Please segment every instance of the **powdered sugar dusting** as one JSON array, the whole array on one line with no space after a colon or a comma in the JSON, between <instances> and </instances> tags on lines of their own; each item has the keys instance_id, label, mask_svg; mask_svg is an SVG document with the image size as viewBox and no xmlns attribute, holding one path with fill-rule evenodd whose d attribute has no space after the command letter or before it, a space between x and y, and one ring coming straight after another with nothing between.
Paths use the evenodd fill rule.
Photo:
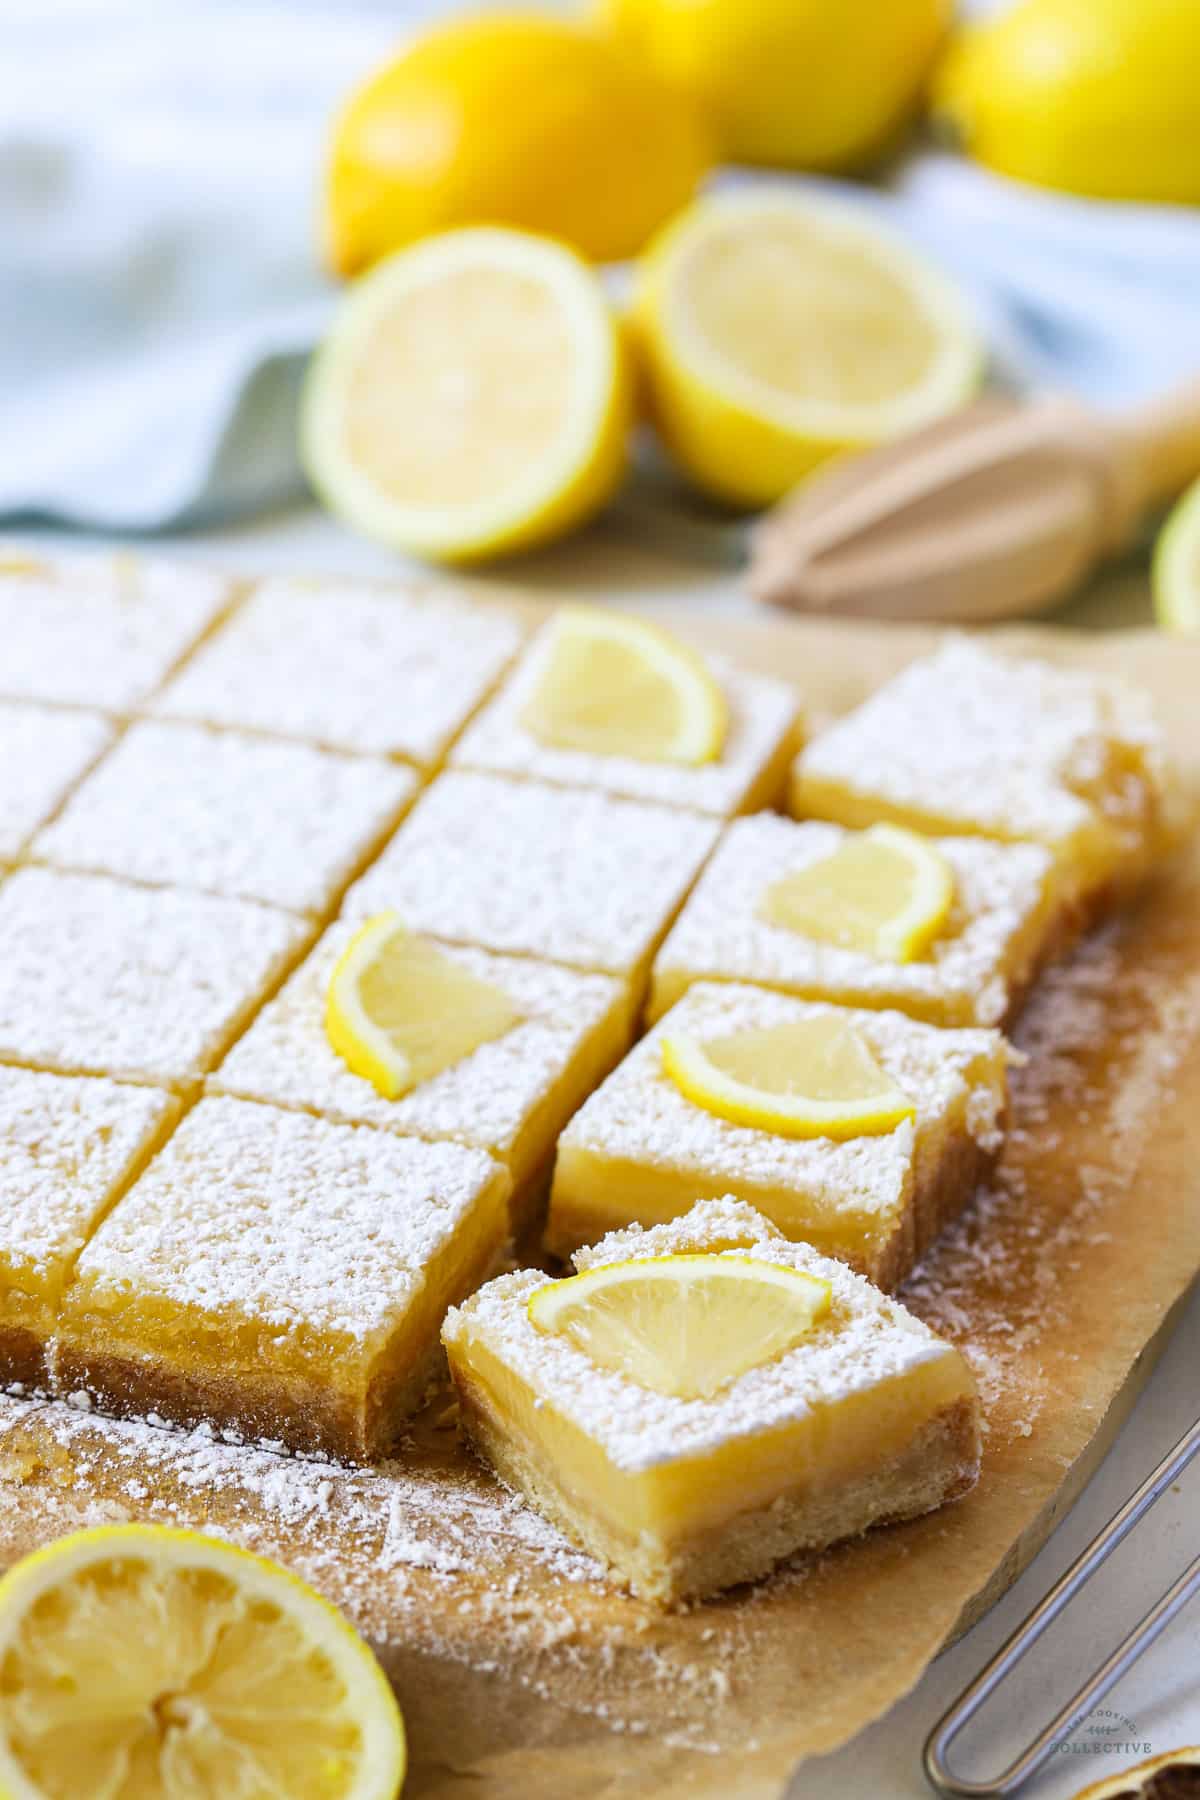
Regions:
<instances>
[{"instance_id":1,"label":"powdered sugar dusting","mask_svg":"<svg viewBox=\"0 0 1200 1800\"><path fill-rule=\"evenodd\" d=\"M174 724L138 723L78 791L59 818L38 835L32 854L51 864L273 904L299 912L325 911L417 791L418 781L412 772L382 760L331 754L311 747Z\"/></svg>"},{"instance_id":2,"label":"powdered sugar dusting","mask_svg":"<svg viewBox=\"0 0 1200 1800\"><path fill-rule=\"evenodd\" d=\"M613 798L596 792L563 789L466 772L443 774L425 793L379 860L348 893L344 911L355 919L393 907L410 928L484 948L532 955L613 974L629 974L651 953L719 836L716 823L694 814Z\"/></svg>"},{"instance_id":3,"label":"powdered sugar dusting","mask_svg":"<svg viewBox=\"0 0 1200 1800\"><path fill-rule=\"evenodd\" d=\"M515 619L498 608L470 604L418 584L390 590L343 582L276 579L263 584L153 704L157 714L307 740L333 748L404 756L423 764L433 764L493 686L519 646L523 633Z\"/></svg>"},{"instance_id":4,"label":"powdered sugar dusting","mask_svg":"<svg viewBox=\"0 0 1200 1800\"><path fill-rule=\"evenodd\" d=\"M51 815L79 779L112 742L113 725L99 713L56 711L44 707L0 702L0 857L16 857L37 828Z\"/></svg>"}]
</instances>

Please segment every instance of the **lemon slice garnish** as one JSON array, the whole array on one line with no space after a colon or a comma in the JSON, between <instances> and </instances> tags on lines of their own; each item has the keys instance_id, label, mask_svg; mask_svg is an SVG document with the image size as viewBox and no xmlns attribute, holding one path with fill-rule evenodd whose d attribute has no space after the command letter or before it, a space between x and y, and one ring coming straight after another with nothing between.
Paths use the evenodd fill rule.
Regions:
<instances>
[{"instance_id":1,"label":"lemon slice garnish","mask_svg":"<svg viewBox=\"0 0 1200 1800\"><path fill-rule=\"evenodd\" d=\"M613 492L626 467L632 391L628 346L594 271L564 246L517 232L478 229L430 238L385 260L351 289L311 367L302 410L301 443L308 474L329 505L353 526L395 548L436 560L463 561L516 550L559 536L597 510Z\"/></svg>"},{"instance_id":2,"label":"lemon slice garnish","mask_svg":"<svg viewBox=\"0 0 1200 1800\"><path fill-rule=\"evenodd\" d=\"M1152 581L1155 610L1159 623L1172 632L1200 635L1200 484L1199 480L1189 489L1170 514L1157 541L1153 558Z\"/></svg>"},{"instance_id":3,"label":"lemon slice garnish","mask_svg":"<svg viewBox=\"0 0 1200 1800\"><path fill-rule=\"evenodd\" d=\"M621 755L639 760L698 765L719 757L728 730L725 697L702 659L667 631L629 615L581 606L562 609L553 623L544 671L522 715L523 726L546 745L601 755Z\"/></svg>"},{"instance_id":4,"label":"lemon slice garnish","mask_svg":"<svg viewBox=\"0 0 1200 1800\"><path fill-rule=\"evenodd\" d=\"M99 1528L68 1536L16 1564L0 1583L0 1792L19 1800L97 1800L120 1792L153 1800L213 1800L236 1793L281 1794L304 1800L396 1800L405 1774L404 1726L394 1695L371 1652L338 1612L301 1581L278 1566L201 1534L144 1525Z\"/></svg>"},{"instance_id":5,"label":"lemon slice garnish","mask_svg":"<svg viewBox=\"0 0 1200 1800\"><path fill-rule=\"evenodd\" d=\"M528 1316L540 1331L565 1335L598 1366L619 1373L646 1388L683 1399L709 1398L753 1368L776 1359L801 1341L828 1310L831 1294L829 1282L793 1268L743 1256L698 1254L658 1257L597 1266L580 1275L539 1288L528 1300Z\"/></svg>"},{"instance_id":6,"label":"lemon slice garnish","mask_svg":"<svg viewBox=\"0 0 1200 1800\"><path fill-rule=\"evenodd\" d=\"M910 962L922 956L943 929L954 900L954 873L942 852L927 839L900 827L880 824L847 838L832 854L782 877L765 891L758 912L765 921L819 941L898 962Z\"/></svg>"},{"instance_id":7,"label":"lemon slice garnish","mask_svg":"<svg viewBox=\"0 0 1200 1800\"><path fill-rule=\"evenodd\" d=\"M407 930L393 911L371 917L354 935L334 968L327 995L326 1028L329 1041L353 1072L370 1081L384 1098L394 1099L512 1029L521 1016L504 990L475 976L422 937Z\"/></svg>"},{"instance_id":8,"label":"lemon slice garnish","mask_svg":"<svg viewBox=\"0 0 1200 1800\"><path fill-rule=\"evenodd\" d=\"M979 340L959 295L939 273L863 212L777 189L705 198L687 210L656 239L641 266L635 312L655 423L679 460L705 489L734 503L753 506L773 502L828 456L888 440L959 405L977 386L983 364Z\"/></svg>"},{"instance_id":9,"label":"lemon slice garnish","mask_svg":"<svg viewBox=\"0 0 1200 1800\"><path fill-rule=\"evenodd\" d=\"M912 1102L879 1065L864 1038L847 1022L831 1015L817 1015L779 1025L748 1030L703 1042L688 1035L663 1036L663 1070L692 1103L726 1120L790 1138L845 1138L885 1134L916 1113Z\"/></svg>"}]
</instances>

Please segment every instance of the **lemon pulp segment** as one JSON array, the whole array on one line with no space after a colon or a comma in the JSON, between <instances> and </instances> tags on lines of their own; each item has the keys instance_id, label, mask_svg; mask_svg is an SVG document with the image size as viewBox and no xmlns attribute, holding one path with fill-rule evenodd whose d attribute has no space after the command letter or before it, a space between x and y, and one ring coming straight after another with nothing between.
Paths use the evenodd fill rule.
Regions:
<instances>
[{"instance_id":1,"label":"lemon pulp segment","mask_svg":"<svg viewBox=\"0 0 1200 1800\"><path fill-rule=\"evenodd\" d=\"M521 1016L504 990L470 973L422 937L408 931L394 912L371 917L350 941L333 971L327 998L326 1027L331 1044L354 1072L369 1080L384 1097L393 1100L511 1030Z\"/></svg>"},{"instance_id":2,"label":"lemon pulp segment","mask_svg":"<svg viewBox=\"0 0 1200 1800\"><path fill-rule=\"evenodd\" d=\"M546 669L522 716L522 724L544 743L597 755L620 755L638 760L697 765L719 757L727 731L727 709L722 691L699 656L663 629L630 616L589 607L564 608L557 616Z\"/></svg>"},{"instance_id":3,"label":"lemon pulp segment","mask_svg":"<svg viewBox=\"0 0 1200 1800\"><path fill-rule=\"evenodd\" d=\"M898 827L881 823L846 841L832 853L782 877L768 888L760 904L760 914L767 922L822 942L903 963L922 957L944 926L954 900L954 877L944 854L927 839Z\"/></svg>"},{"instance_id":4,"label":"lemon pulp segment","mask_svg":"<svg viewBox=\"0 0 1200 1800\"><path fill-rule=\"evenodd\" d=\"M700 1254L671 1256L604 1265L536 1290L528 1302L529 1319L542 1331L563 1333L599 1366L623 1374L642 1386L683 1399L710 1398L751 1369L772 1361L800 1342L830 1307L830 1284L806 1272L748 1257Z\"/></svg>"},{"instance_id":5,"label":"lemon pulp segment","mask_svg":"<svg viewBox=\"0 0 1200 1800\"><path fill-rule=\"evenodd\" d=\"M916 1113L913 1103L880 1066L862 1036L843 1020L821 1015L736 1033L702 1042L685 1034L663 1036L663 1069L690 1101L707 1111L735 1123L795 1138L828 1137L839 1139L888 1133Z\"/></svg>"},{"instance_id":6,"label":"lemon pulp segment","mask_svg":"<svg viewBox=\"0 0 1200 1800\"><path fill-rule=\"evenodd\" d=\"M284 1569L198 1534L145 1525L79 1532L16 1564L0 1586L0 1789L14 1800L93 1800L228 1800L234 1795L286 1794L293 1800L395 1800L404 1777L405 1745L402 1720L391 1689L366 1645L331 1606Z\"/></svg>"}]
</instances>

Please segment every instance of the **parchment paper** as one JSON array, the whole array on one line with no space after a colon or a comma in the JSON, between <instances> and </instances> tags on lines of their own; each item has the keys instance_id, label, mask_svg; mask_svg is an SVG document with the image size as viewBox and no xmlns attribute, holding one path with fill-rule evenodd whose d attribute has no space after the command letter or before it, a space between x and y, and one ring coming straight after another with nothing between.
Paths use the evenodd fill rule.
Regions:
<instances>
[{"instance_id":1,"label":"parchment paper","mask_svg":"<svg viewBox=\"0 0 1200 1800\"><path fill-rule=\"evenodd\" d=\"M969 1352L988 1406L984 1475L969 1498L925 1520L872 1534L693 1611L665 1617L606 1588L592 1564L503 1491L459 1449L448 1403L434 1401L401 1460L378 1472L351 1472L142 1425L119 1426L65 1406L0 1400L0 1561L86 1521L133 1516L203 1524L293 1564L366 1630L397 1685L409 1723L413 1761L408 1793L443 1796L778 1796L796 1762L839 1746L911 1688L946 1637L1016 1576L1099 1457L1149 1369L1154 1343L1200 1262L1200 853L1185 851L1134 915L1100 932L1043 982L1017 1033L1031 1063L1015 1077L1012 1131L1000 1175L915 1274L903 1298ZM695 635L771 672L793 674L816 714L840 711L929 641L916 632L784 624L719 628L697 624ZM1060 659L1122 670L1154 691L1192 790L1200 794L1200 649L1140 633L1103 641L1024 632L1023 642Z\"/></svg>"}]
</instances>

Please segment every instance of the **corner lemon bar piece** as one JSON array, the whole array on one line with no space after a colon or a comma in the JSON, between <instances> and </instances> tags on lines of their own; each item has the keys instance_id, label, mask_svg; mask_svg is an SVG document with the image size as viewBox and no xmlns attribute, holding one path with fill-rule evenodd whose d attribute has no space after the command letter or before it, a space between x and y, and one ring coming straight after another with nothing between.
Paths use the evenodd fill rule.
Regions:
<instances>
[{"instance_id":1,"label":"corner lemon bar piece","mask_svg":"<svg viewBox=\"0 0 1200 1800\"><path fill-rule=\"evenodd\" d=\"M639 989L647 979L653 954L720 833L717 822L693 813L576 790L464 771L449 771L428 787L378 860L348 892L342 911L355 920L392 909L414 931L496 952L520 954L630 979Z\"/></svg>"},{"instance_id":2,"label":"corner lemon bar piece","mask_svg":"<svg viewBox=\"0 0 1200 1800\"><path fill-rule=\"evenodd\" d=\"M782 795L799 728L796 692L783 682L742 672L700 654L647 620L606 609L564 606L542 627L496 696L480 711L451 754L455 765L574 786L725 816L777 803Z\"/></svg>"},{"instance_id":3,"label":"corner lemon bar piece","mask_svg":"<svg viewBox=\"0 0 1200 1800\"><path fill-rule=\"evenodd\" d=\"M884 821L943 836L968 834L1042 844L1053 854L1062 894L1090 915L1113 893L1132 888L1143 878L1169 836L1170 784L1164 740L1144 697L1121 681L997 655L966 639L950 639L934 654L914 663L800 751L792 773L791 812L856 828Z\"/></svg>"},{"instance_id":4,"label":"corner lemon bar piece","mask_svg":"<svg viewBox=\"0 0 1200 1800\"><path fill-rule=\"evenodd\" d=\"M494 687L524 638L524 628L500 607L476 605L418 584L389 588L343 582L277 578L263 583L192 658L149 708L159 716L307 741L327 748L403 758L426 768L438 765L454 737Z\"/></svg>"},{"instance_id":5,"label":"corner lemon bar piece","mask_svg":"<svg viewBox=\"0 0 1200 1800\"><path fill-rule=\"evenodd\" d=\"M180 1102L166 1092L99 1079L79 1078L9 1067L0 1068L0 1374L5 1382L39 1387L45 1380L45 1351L53 1333L59 1299L78 1255L97 1224L139 1173L179 1116Z\"/></svg>"},{"instance_id":6,"label":"corner lemon bar piece","mask_svg":"<svg viewBox=\"0 0 1200 1800\"><path fill-rule=\"evenodd\" d=\"M697 980L743 981L808 998L862 1007L892 1008L924 1021L945 1026L998 1025L1013 1016L1039 969L1068 933L1054 894L1050 853L1038 845L1009 845L976 838L926 839L886 826L859 833L818 821L800 823L762 814L732 823L654 961L649 1016L657 1020Z\"/></svg>"},{"instance_id":7,"label":"corner lemon bar piece","mask_svg":"<svg viewBox=\"0 0 1200 1800\"><path fill-rule=\"evenodd\" d=\"M36 836L31 858L57 867L103 873L124 879L264 902L299 913L328 914L347 885L377 851L415 795L419 784L414 772L382 759L332 754L310 746L182 725L141 722L134 724L98 769L80 786L57 819Z\"/></svg>"},{"instance_id":8,"label":"corner lemon bar piece","mask_svg":"<svg viewBox=\"0 0 1200 1800\"><path fill-rule=\"evenodd\" d=\"M149 698L189 650L214 626L233 598L234 588L226 578L189 565L119 554L111 556L70 556L47 559L0 556L0 694L7 698L96 707L125 715Z\"/></svg>"},{"instance_id":9,"label":"corner lemon bar piece","mask_svg":"<svg viewBox=\"0 0 1200 1800\"><path fill-rule=\"evenodd\" d=\"M672 1224L615 1233L575 1259L581 1274L552 1284L535 1269L501 1276L448 1316L443 1333L466 1433L502 1479L648 1601L671 1604L761 1577L795 1552L821 1549L877 1525L919 1516L968 1491L978 1475L980 1408L970 1368L959 1351L843 1265L788 1240L750 1207L724 1197L701 1202Z\"/></svg>"},{"instance_id":10,"label":"corner lemon bar piece","mask_svg":"<svg viewBox=\"0 0 1200 1800\"><path fill-rule=\"evenodd\" d=\"M484 1153L452 1143L429 1144L222 1097L203 1099L91 1238L62 1299L52 1359L56 1389L64 1396L82 1392L119 1415L152 1413L187 1424L206 1420L298 1449L368 1460L388 1448L440 1367L438 1334L445 1311L488 1276L508 1235L508 1175Z\"/></svg>"},{"instance_id":11,"label":"corner lemon bar piece","mask_svg":"<svg viewBox=\"0 0 1200 1800\"><path fill-rule=\"evenodd\" d=\"M432 1139L451 1138L485 1149L507 1166L513 1178L514 1223L520 1226L547 1187L555 1139L574 1111L623 1055L632 1037L631 999L626 984L610 977L404 935L408 954L390 987L381 991L378 1008L406 1038L418 1060L412 1080L390 1096L353 1068L331 1043L327 1022L332 978L359 932L341 921L330 929L208 1080L208 1090L307 1110L320 1116ZM479 1005L479 994L495 1003L486 1011Z\"/></svg>"},{"instance_id":12,"label":"corner lemon bar piece","mask_svg":"<svg viewBox=\"0 0 1200 1800\"><path fill-rule=\"evenodd\" d=\"M563 1257L621 1225L659 1223L684 1214L695 1200L730 1194L756 1207L787 1235L844 1260L884 1288L894 1287L970 1196L1002 1144L1009 1051L1001 1034L991 1030L939 1030L893 1012L837 1008L745 986L699 983L642 1040L577 1113L558 1142L547 1231L547 1248Z\"/></svg>"}]
</instances>

